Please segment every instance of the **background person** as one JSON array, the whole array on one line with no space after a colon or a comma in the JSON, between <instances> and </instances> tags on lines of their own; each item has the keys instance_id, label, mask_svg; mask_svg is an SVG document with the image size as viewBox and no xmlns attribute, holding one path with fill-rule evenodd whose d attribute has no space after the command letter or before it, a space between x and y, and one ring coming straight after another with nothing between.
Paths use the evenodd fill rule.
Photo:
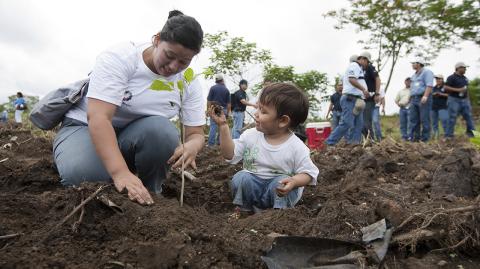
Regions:
<instances>
[{"instance_id":1,"label":"background person","mask_svg":"<svg viewBox=\"0 0 480 269\"><path fill-rule=\"evenodd\" d=\"M424 67L425 63L422 59L417 59L412 63L412 67L415 71L411 78L410 102L409 111L410 128L409 133L410 139L413 141L418 141L420 140L424 142L429 140L430 136L430 114L432 102L431 93L433 85L433 72Z\"/></svg>"},{"instance_id":2,"label":"background person","mask_svg":"<svg viewBox=\"0 0 480 269\"><path fill-rule=\"evenodd\" d=\"M152 204L153 200L149 192L160 193L162 183L171 164L174 169L181 166L183 157L186 166L196 167L195 158L204 145L203 126L205 122L203 97L199 82L195 80L183 92L182 120L185 127L185 146L179 145L179 131L169 119L178 116L180 108L180 95L179 91L155 91L150 88L153 81L160 79L175 81L182 79L184 70L188 67L194 56L200 52L203 40L203 31L199 23L193 18L178 11L171 11L168 19L161 31L154 35L151 42L141 43L125 42L109 48L98 56L92 72L87 95L66 114L60 130L55 137L53 147L54 159L60 175L62 184L78 186L83 181L113 182L118 192L126 189L129 198L142 204Z\"/></svg>"},{"instance_id":3,"label":"background person","mask_svg":"<svg viewBox=\"0 0 480 269\"><path fill-rule=\"evenodd\" d=\"M399 113L400 125L401 137L404 141L409 140L409 110L410 94L410 90L411 80L409 76L408 78L406 78L404 82L405 84L405 88L404 88L398 92L395 99L395 103L400 107Z\"/></svg>"},{"instance_id":4,"label":"background person","mask_svg":"<svg viewBox=\"0 0 480 269\"><path fill-rule=\"evenodd\" d=\"M369 135L371 140L374 138L373 123L372 119L376 105L376 103L380 103L380 89L381 83L379 75L375 68L371 62L371 54L368 52L363 52L359 55L364 58L368 60L368 65L364 69L364 77L367 87L370 96L365 98L365 108L363 112L363 118L364 116L363 124L364 124L362 132L365 138Z\"/></svg>"},{"instance_id":5,"label":"background person","mask_svg":"<svg viewBox=\"0 0 480 269\"><path fill-rule=\"evenodd\" d=\"M17 96L15 100L14 99L15 117L15 122L21 124L22 122L22 116L24 111L26 110L27 106L26 102L22 93L21 92L17 92Z\"/></svg>"},{"instance_id":6,"label":"background person","mask_svg":"<svg viewBox=\"0 0 480 269\"><path fill-rule=\"evenodd\" d=\"M338 81L336 86L335 87L336 92L330 97L330 103L326 116L327 120L328 119L331 113L332 118L331 119L332 131L337 127L340 121L342 113L342 109L340 103L340 99L342 95L343 87L343 83L342 81Z\"/></svg>"},{"instance_id":7,"label":"background person","mask_svg":"<svg viewBox=\"0 0 480 269\"><path fill-rule=\"evenodd\" d=\"M246 107L251 106L257 108L256 104L248 102L248 97L246 91L248 87L248 83L246 80L242 79L239 84L239 89L233 95L232 99L233 121L232 134L232 138L235 139L239 138L243 127L245 116Z\"/></svg>"},{"instance_id":8,"label":"background person","mask_svg":"<svg viewBox=\"0 0 480 269\"><path fill-rule=\"evenodd\" d=\"M224 79L222 74L217 74L215 77L215 85L210 88L209 93L207 99L207 108L211 107L213 103L217 104L221 106L223 111L227 118L230 116L231 112L230 91L226 87L224 83ZM217 132L218 127L216 123L210 117L210 128L208 140L208 146L212 146L218 144L219 144Z\"/></svg>"},{"instance_id":9,"label":"background person","mask_svg":"<svg viewBox=\"0 0 480 269\"><path fill-rule=\"evenodd\" d=\"M447 102L448 95L445 91L444 86L443 76L439 74L435 75L436 85L432 89L432 100L433 98L432 105L431 116L433 133L433 137L438 139L440 134L439 129L439 119L441 123L444 133L447 132L449 116Z\"/></svg>"},{"instance_id":10,"label":"background person","mask_svg":"<svg viewBox=\"0 0 480 269\"><path fill-rule=\"evenodd\" d=\"M449 114L448 131L445 135L445 137L450 138L454 136L454 132L456 123L456 119L459 113L463 117L466 122L466 132L467 136L472 137L474 136L473 131L475 128L473 121L470 101L468 97L468 80L465 75L467 66L464 62L458 62L455 66L455 72L447 78L444 88L449 93L448 100L448 108Z\"/></svg>"}]
</instances>

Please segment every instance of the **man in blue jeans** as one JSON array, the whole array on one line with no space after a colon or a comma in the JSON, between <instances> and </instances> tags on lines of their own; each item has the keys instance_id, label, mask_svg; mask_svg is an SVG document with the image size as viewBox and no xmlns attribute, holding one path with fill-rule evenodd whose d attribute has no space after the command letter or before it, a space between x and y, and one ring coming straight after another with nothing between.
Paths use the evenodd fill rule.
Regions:
<instances>
[{"instance_id":1,"label":"man in blue jeans","mask_svg":"<svg viewBox=\"0 0 480 269\"><path fill-rule=\"evenodd\" d=\"M340 103L340 99L342 95L343 87L343 83L342 81L338 81L336 87L335 86L336 91L330 98L330 103L326 116L327 120L328 119L331 112L332 117L331 122L331 129L333 130L337 127L339 123L341 118L342 110Z\"/></svg>"},{"instance_id":2,"label":"man in blue jeans","mask_svg":"<svg viewBox=\"0 0 480 269\"><path fill-rule=\"evenodd\" d=\"M438 139L440 134L439 129L439 119L445 134L447 132L449 116L448 111L447 102L448 94L445 92L443 76L439 74L435 75L436 84L432 90L432 100L433 98L431 116L433 132L433 138Z\"/></svg>"},{"instance_id":3,"label":"man in blue jeans","mask_svg":"<svg viewBox=\"0 0 480 269\"><path fill-rule=\"evenodd\" d=\"M232 139L236 139L240 137L241 131L244 122L246 107L251 106L257 108L257 105L252 103L248 102L246 91L248 87L248 83L246 80L242 79L239 84L240 89L235 92L232 96L233 123L232 134Z\"/></svg>"},{"instance_id":4,"label":"man in blue jeans","mask_svg":"<svg viewBox=\"0 0 480 269\"><path fill-rule=\"evenodd\" d=\"M209 108L214 103L221 106L224 112L227 117L231 114L231 109L230 94L229 90L225 87L223 75L218 73L215 77L215 85L211 87L207 99L207 107ZM219 144L218 133L217 134L218 127L216 123L210 118L210 128L208 140L208 146L214 146Z\"/></svg>"},{"instance_id":5,"label":"man in blue jeans","mask_svg":"<svg viewBox=\"0 0 480 269\"><path fill-rule=\"evenodd\" d=\"M334 145L339 142L341 138L347 135L347 143L352 144L357 144L361 143L363 123L363 110L365 106L364 98L369 96L369 93L367 89L367 85L364 78L364 70L368 64L368 60L366 57L360 56L356 62L351 63L347 69L343 78L343 82L344 88L342 97L340 99L340 103L342 110L342 117L339 124L326 140L326 145Z\"/></svg>"},{"instance_id":6,"label":"man in blue jeans","mask_svg":"<svg viewBox=\"0 0 480 269\"><path fill-rule=\"evenodd\" d=\"M410 141L418 141L420 140L424 142L428 141L430 137L430 112L432 104L432 99L430 95L432 90L434 76L431 70L424 67L425 63L422 59L417 59L412 63L412 67L415 71L411 78L411 97L409 109L410 127Z\"/></svg>"},{"instance_id":7,"label":"man in blue jeans","mask_svg":"<svg viewBox=\"0 0 480 269\"><path fill-rule=\"evenodd\" d=\"M400 128L402 140L406 141L409 140L409 125L409 107L410 97L411 77L407 77L404 82L405 84L405 88L399 91L395 99L395 103L400 107L399 115L400 121Z\"/></svg>"},{"instance_id":8,"label":"man in blue jeans","mask_svg":"<svg viewBox=\"0 0 480 269\"><path fill-rule=\"evenodd\" d=\"M446 138L450 138L454 136L455 125L458 114L462 115L466 122L467 127L466 134L470 137L474 137L473 131L475 129L472 117L470 101L468 97L468 80L465 76L466 68L467 68L466 64L462 62L458 62L455 66L455 73L449 76L445 84L445 89L449 94L448 99L449 121L448 126L448 130L445 135Z\"/></svg>"}]
</instances>

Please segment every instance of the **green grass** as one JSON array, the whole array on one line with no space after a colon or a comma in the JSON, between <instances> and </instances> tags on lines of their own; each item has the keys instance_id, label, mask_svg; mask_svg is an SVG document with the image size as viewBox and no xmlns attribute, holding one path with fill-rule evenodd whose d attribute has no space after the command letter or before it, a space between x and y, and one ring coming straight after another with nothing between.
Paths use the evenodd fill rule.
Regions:
<instances>
[{"instance_id":1,"label":"green grass","mask_svg":"<svg viewBox=\"0 0 480 269\"><path fill-rule=\"evenodd\" d=\"M401 140L400 125L399 114L389 116L382 116L381 121L382 133L385 138L389 136L396 140ZM465 136L466 126L465 122L462 117L458 117L455 127L455 136ZM440 138L442 138L444 134L444 131L442 127L440 121L439 124Z\"/></svg>"}]
</instances>

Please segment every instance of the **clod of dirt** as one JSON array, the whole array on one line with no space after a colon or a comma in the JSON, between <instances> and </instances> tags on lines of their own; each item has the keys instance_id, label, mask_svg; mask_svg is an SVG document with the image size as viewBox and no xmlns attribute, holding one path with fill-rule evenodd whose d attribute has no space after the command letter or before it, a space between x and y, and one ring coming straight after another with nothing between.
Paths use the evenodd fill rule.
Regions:
<instances>
[{"instance_id":1,"label":"clod of dirt","mask_svg":"<svg viewBox=\"0 0 480 269\"><path fill-rule=\"evenodd\" d=\"M402 206L400 205L396 202L392 200L384 199L380 199L376 204L375 212L378 215L382 218L384 218L390 221L395 227L401 224L406 217L406 213Z\"/></svg>"},{"instance_id":2,"label":"clod of dirt","mask_svg":"<svg viewBox=\"0 0 480 269\"><path fill-rule=\"evenodd\" d=\"M458 197L472 197L473 195L472 181L478 182L478 177L472 171L472 161L470 157L472 156L471 149L464 148L460 148L454 150L451 154L446 157L435 172L433 176L432 187L432 193L437 196L441 197L449 194L453 194Z\"/></svg>"},{"instance_id":3,"label":"clod of dirt","mask_svg":"<svg viewBox=\"0 0 480 269\"><path fill-rule=\"evenodd\" d=\"M430 176L430 173L427 171L423 169L422 168L414 179L416 181L424 181L429 180Z\"/></svg>"},{"instance_id":4,"label":"clod of dirt","mask_svg":"<svg viewBox=\"0 0 480 269\"><path fill-rule=\"evenodd\" d=\"M374 155L370 152L366 152L360 157L359 164L361 168L370 168L375 169L377 166L377 161Z\"/></svg>"}]
</instances>

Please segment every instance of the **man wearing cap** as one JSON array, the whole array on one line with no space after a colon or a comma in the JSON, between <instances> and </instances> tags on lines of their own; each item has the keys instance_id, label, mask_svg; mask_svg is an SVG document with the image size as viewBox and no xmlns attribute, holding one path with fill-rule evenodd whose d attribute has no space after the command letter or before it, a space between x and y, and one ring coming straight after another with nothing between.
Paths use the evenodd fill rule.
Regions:
<instances>
[{"instance_id":1,"label":"man wearing cap","mask_svg":"<svg viewBox=\"0 0 480 269\"><path fill-rule=\"evenodd\" d=\"M455 73L448 77L444 87L447 93L449 94L448 99L448 105L449 115L448 130L445 135L445 137L450 138L454 136L455 125L456 123L456 119L459 113L462 115L466 122L467 127L466 134L470 137L474 137L473 131L475 129L472 117L470 101L469 101L467 88L468 86L468 80L464 75L466 71L467 65L462 62L458 62L455 66Z\"/></svg>"},{"instance_id":2,"label":"man wearing cap","mask_svg":"<svg viewBox=\"0 0 480 269\"><path fill-rule=\"evenodd\" d=\"M333 130L337 127L339 123L341 118L342 110L340 103L340 99L342 95L343 87L343 83L342 81L338 81L336 86L335 87L336 92L330 97L330 103L326 116L328 119L331 111L332 119L331 118L332 125L332 130Z\"/></svg>"},{"instance_id":3,"label":"man wearing cap","mask_svg":"<svg viewBox=\"0 0 480 269\"><path fill-rule=\"evenodd\" d=\"M447 103L448 94L445 92L444 85L444 80L442 75L438 74L435 77L436 84L432 90L432 100L433 98L432 105L431 116L433 132L433 137L439 139L439 126L438 121L440 121L445 134L447 131L449 117Z\"/></svg>"},{"instance_id":4,"label":"man wearing cap","mask_svg":"<svg viewBox=\"0 0 480 269\"><path fill-rule=\"evenodd\" d=\"M370 97L365 99L365 108L363 113L364 117L364 124L362 132L365 137L370 136L370 138L373 138L374 134L372 126L373 121L372 120L373 114L377 103L379 103L381 99L380 96L380 87L381 83L379 75L375 68L371 62L371 54L365 51L360 54L360 56L366 58L368 61L368 65L365 70L365 79Z\"/></svg>"},{"instance_id":5,"label":"man wearing cap","mask_svg":"<svg viewBox=\"0 0 480 269\"><path fill-rule=\"evenodd\" d=\"M425 62L421 59L417 59L412 62L412 67L415 71L411 78L411 96L409 109L410 127L409 133L411 141L428 141L430 137L430 112L432 103L432 99L430 95L432 90L434 75L429 69L425 68Z\"/></svg>"},{"instance_id":6,"label":"man wearing cap","mask_svg":"<svg viewBox=\"0 0 480 269\"><path fill-rule=\"evenodd\" d=\"M212 104L216 104L221 106L227 118L231 113L230 91L226 87L224 83L224 79L222 74L216 74L215 77L215 85L210 88L209 93L207 99L207 108L211 108ZM218 127L216 123L210 118L210 128L208 142L208 146L212 146L219 143L218 138L219 138L217 133Z\"/></svg>"},{"instance_id":7,"label":"man wearing cap","mask_svg":"<svg viewBox=\"0 0 480 269\"><path fill-rule=\"evenodd\" d=\"M408 129L409 119L409 110L410 94L411 78L409 77L405 79L405 88L399 91L395 99L395 103L400 107L399 116L400 120L400 124L401 136L404 141L409 140L409 133Z\"/></svg>"},{"instance_id":8,"label":"man wearing cap","mask_svg":"<svg viewBox=\"0 0 480 269\"><path fill-rule=\"evenodd\" d=\"M369 96L366 83L364 79L364 70L368 64L367 58L360 56L357 61L350 64L343 77L343 84L344 88L340 99L340 103L342 110L342 115L339 125L335 128L326 141L326 145L334 145L339 142L342 137L347 136L347 143L352 144L359 144L361 141L361 133L363 125L363 111L365 104L364 99Z\"/></svg>"},{"instance_id":9,"label":"man wearing cap","mask_svg":"<svg viewBox=\"0 0 480 269\"><path fill-rule=\"evenodd\" d=\"M232 132L232 139L238 139L240 136L244 121L245 116L246 106L251 106L257 108L257 105L249 102L248 101L247 95L246 91L248 87L248 82L244 79L242 79L239 84L239 89L232 96L233 123Z\"/></svg>"}]
</instances>

